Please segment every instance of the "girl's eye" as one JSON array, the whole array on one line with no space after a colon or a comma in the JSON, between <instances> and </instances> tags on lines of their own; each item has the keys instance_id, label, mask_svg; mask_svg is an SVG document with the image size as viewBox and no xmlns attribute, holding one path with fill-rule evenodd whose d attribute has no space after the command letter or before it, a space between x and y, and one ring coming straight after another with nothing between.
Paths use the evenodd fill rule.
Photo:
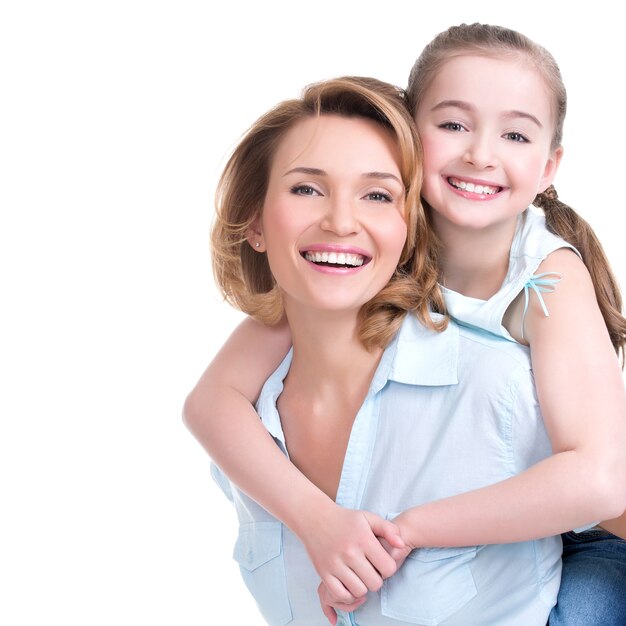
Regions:
<instances>
[{"instance_id":1,"label":"girl's eye","mask_svg":"<svg viewBox=\"0 0 626 626\"><path fill-rule=\"evenodd\" d=\"M529 143L529 141L527 137L518 132L509 132L504 135L504 137L511 141L515 142L524 143Z\"/></svg>"},{"instance_id":2,"label":"girl's eye","mask_svg":"<svg viewBox=\"0 0 626 626\"><path fill-rule=\"evenodd\" d=\"M466 130L460 123L456 122L446 122L444 123L439 125L439 127L448 130L456 132L465 132Z\"/></svg>"},{"instance_id":3,"label":"girl's eye","mask_svg":"<svg viewBox=\"0 0 626 626\"><path fill-rule=\"evenodd\" d=\"M387 193L379 191L375 191L366 195L365 197L370 200L377 202L389 202L389 203L393 202L392 196Z\"/></svg>"},{"instance_id":4,"label":"girl's eye","mask_svg":"<svg viewBox=\"0 0 626 626\"><path fill-rule=\"evenodd\" d=\"M290 192L296 195L311 196L321 195L315 188L309 185L296 185L291 188Z\"/></svg>"}]
</instances>

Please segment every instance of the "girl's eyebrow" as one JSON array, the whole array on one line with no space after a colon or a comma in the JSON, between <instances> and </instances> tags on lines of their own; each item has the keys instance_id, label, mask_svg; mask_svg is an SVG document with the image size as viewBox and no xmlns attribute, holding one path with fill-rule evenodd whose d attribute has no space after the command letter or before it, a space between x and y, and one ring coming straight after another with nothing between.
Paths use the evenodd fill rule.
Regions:
<instances>
[{"instance_id":1,"label":"girl's eyebrow","mask_svg":"<svg viewBox=\"0 0 626 626\"><path fill-rule=\"evenodd\" d=\"M321 169L309 167L297 167L291 169L283 174L283 177L295 173L301 173L314 176L328 176L327 172ZM395 179L399 184L403 185L399 178L393 174L386 172L373 171L364 173L360 176L363 178L372 179Z\"/></svg>"},{"instance_id":2,"label":"girl's eyebrow","mask_svg":"<svg viewBox=\"0 0 626 626\"><path fill-rule=\"evenodd\" d=\"M475 111L475 107L467 102L459 100L443 100L434 106L431 110L434 111L445 108L457 108L471 112Z\"/></svg>"},{"instance_id":3,"label":"girl's eyebrow","mask_svg":"<svg viewBox=\"0 0 626 626\"><path fill-rule=\"evenodd\" d=\"M459 100L443 100L434 106L430 111L435 111L440 109L452 107L453 108L458 108L465 111L474 112L477 110L474 106L467 102ZM520 118L527 119L536 124L539 128L543 128L543 125L537 117L527 112L518 110L511 110L503 113L502 117L506 119L513 119Z\"/></svg>"}]
</instances>

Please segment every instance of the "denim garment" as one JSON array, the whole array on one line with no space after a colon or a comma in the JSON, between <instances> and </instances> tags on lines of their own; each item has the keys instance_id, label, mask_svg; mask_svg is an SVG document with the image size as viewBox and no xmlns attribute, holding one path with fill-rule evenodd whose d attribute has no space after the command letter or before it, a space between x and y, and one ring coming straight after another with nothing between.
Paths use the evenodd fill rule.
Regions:
<instances>
[{"instance_id":1,"label":"denim garment","mask_svg":"<svg viewBox=\"0 0 626 626\"><path fill-rule=\"evenodd\" d=\"M595 529L581 533L566 533L563 537L563 576L557 604L550 615L549 626L626 626L626 541L600 529Z\"/></svg>"},{"instance_id":2,"label":"denim garment","mask_svg":"<svg viewBox=\"0 0 626 626\"><path fill-rule=\"evenodd\" d=\"M551 454L550 444L538 408L527 349L515 343L451 323L444 333L432 332L409 316L381 359L366 398L355 419L346 451L336 502L349 508L370 510L389 519L412 506L482 487L511 477ZM379 593L370 593L367 602L352 614L342 614L340 624L358 626L400 626L418 623L429 626L544 626L557 595L561 568L561 537L511 544L415 550ZM214 466L214 477L235 506L241 527L234 554L246 583L268 625L326 626L316 591L319 580L301 543L290 531L239 490ZM291 362L291 353L264 385L257 407L264 424L283 452L288 454L276 403Z\"/></svg>"}]
</instances>

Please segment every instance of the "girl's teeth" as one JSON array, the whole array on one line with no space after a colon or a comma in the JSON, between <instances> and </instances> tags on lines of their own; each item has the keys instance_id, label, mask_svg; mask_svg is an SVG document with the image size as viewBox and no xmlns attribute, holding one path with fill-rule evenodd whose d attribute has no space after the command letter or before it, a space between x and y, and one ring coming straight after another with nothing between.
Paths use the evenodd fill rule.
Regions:
<instances>
[{"instance_id":1,"label":"girl's teeth","mask_svg":"<svg viewBox=\"0 0 626 626\"><path fill-rule=\"evenodd\" d=\"M449 178L449 183L456 188L481 195L492 195L498 192L498 187L493 187L486 185L475 184L468 182L463 181L452 178Z\"/></svg>"}]
</instances>

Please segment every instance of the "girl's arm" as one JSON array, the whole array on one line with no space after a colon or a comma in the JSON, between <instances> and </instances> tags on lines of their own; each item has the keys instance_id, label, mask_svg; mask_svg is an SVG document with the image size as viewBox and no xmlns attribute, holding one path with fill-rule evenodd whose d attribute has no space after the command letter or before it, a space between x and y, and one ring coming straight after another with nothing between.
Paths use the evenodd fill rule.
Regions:
<instances>
[{"instance_id":1,"label":"girl's arm","mask_svg":"<svg viewBox=\"0 0 626 626\"><path fill-rule=\"evenodd\" d=\"M531 358L540 405L553 450L553 455L514 477L481 489L423 505L407 511L396 519L404 539L410 546L455 546L524 541L557 534L603 519L611 519L621 515L626 507L626 399L622 374L599 309L588 272L580 259L570 251L563 249L552 253L541 265L538 272L560 272L563 277L554 293L544 295L550 317L545 317L538 301L533 296L524 323L525 335L531 346Z\"/></svg>"},{"instance_id":2,"label":"girl's arm","mask_svg":"<svg viewBox=\"0 0 626 626\"><path fill-rule=\"evenodd\" d=\"M623 539L626 539L626 512L620 517L612 520L608 520L601 523L600 526L611 533L620 537Z\"/></svg>"},{"instance_id":3,"label":"girl's arm","mask_svg":"<svg viewBox=\"0 0 626 626\"><path fill-rule=\"evenodd\" d=\"M347 599L362 596L369 590L377 590L382 584L382 578L392 575L396 569L395 562L383 548L376 536L384 537L393 545L404 547L395 525L373 514L345 509L339 506L305 477L280 450L264 427L253 407L264 382L278 365L290 347L291 338L287 323L271 329L247 317L235 330L215 357L185 401L183 415L185 424L224 473L245 492L273 515L282 521L301 539L320 577L336 597Z\"/></svg>"}]
</instances>

